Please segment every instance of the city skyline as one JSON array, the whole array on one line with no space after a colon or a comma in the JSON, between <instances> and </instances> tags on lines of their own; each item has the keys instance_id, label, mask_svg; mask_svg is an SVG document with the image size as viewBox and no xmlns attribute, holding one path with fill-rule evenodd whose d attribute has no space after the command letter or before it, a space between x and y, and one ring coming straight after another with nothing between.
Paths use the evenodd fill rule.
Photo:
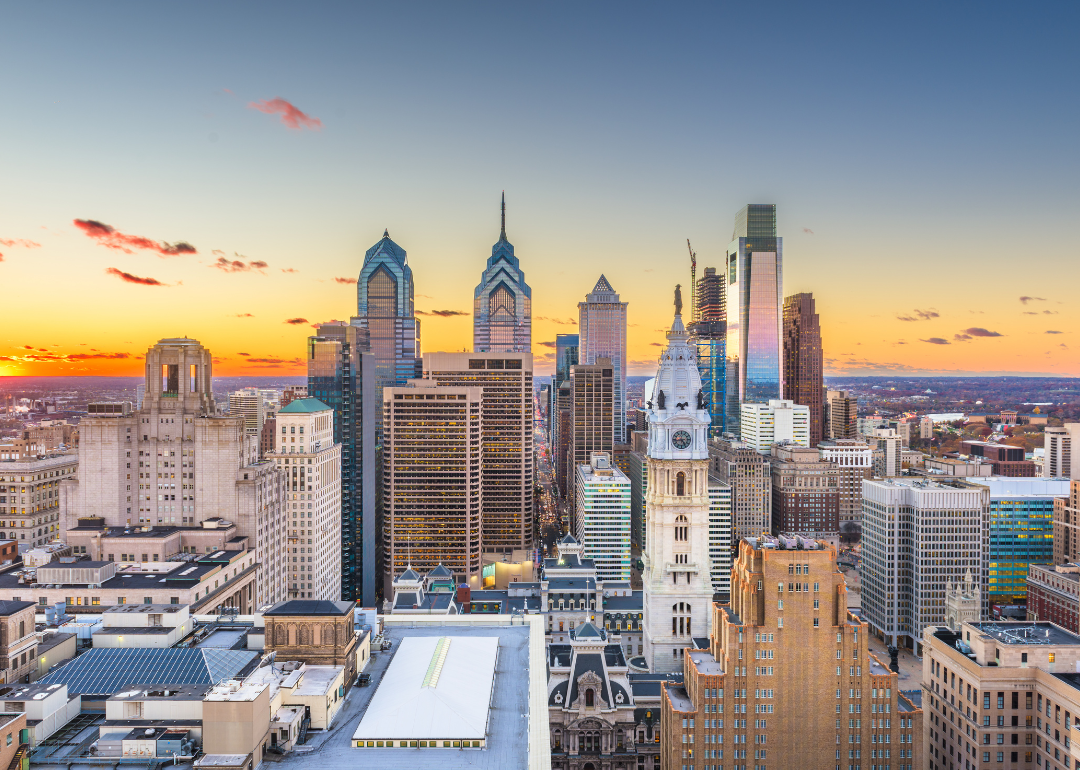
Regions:
<instances>
[{"instance_id":1,"label":"city skyline","mask_svg":"<svg viewBox=\"0 0 1080 770\"><path fill-rule=\"evenodd\" d=\"M159 337L188 334L217 351L219 374L303 374L303 344L313 324L349 317L363 252L386 229L410 256L427 351L470 348L472 291L491 243L491 208L502 188L513 196L515 243L534 294L532 333L539 374L552 371L555 334L575 330L573 304L603 272L634 309L628 331L629 375L654 372L667 310L654 285L661 272L690 278L683 242L691 237L702 268L721 266L733 215L747 200L776 203L787 248L784 293L814 292L821 315L827 374L998 373L1080 375L1074 340L1080 321L1058 287L1080 278L1073 220L1077 152L1070 138L1077 105L1062 97L1075 53L1056 37L1073 26L1075 9L1049 11L1056 24L986 7L975 20L949 8L929 30L918 12L770 11L772 34L786 52L762 72L791 119L767 127L723 119L732 104L753 100L756 87L737 64L755 50L749 39L717 51L704 31L761 22L750 9L694 9L682 18L607 17L601 9L583 9L576 25L530 8L504 12L325 8L312 14L275 6L254 21L240 9L223 9L214 25L198 24L199 14L157 8L126 15L71 6L65 14L31 6L5 9L7 26L23 30L0 55L12 77L2 82L11 120L0 199L0 281L9 286L47 286L57 311L44 313L34 291L11 292L0 350L0 375L139 374L138 354ZM515 61L492 68L483 43L509 27L523 31ZM1042 253L1038 273L1016 268L1029 232L1038 232L1055 247ZM1044 43L1023 59L1001 60L995 40L1035 35ZM370 27L401 59L350 44L356 32ZM134 314L150 320L141 338L124 322ZM178 68L172 50L203 51ZM271 53L264 42L284 34L292 43ZM114 34L130 41L122 52L102 46ZM1040 121L1023 119L1037 103Z\"/></svg>"}]
</instances>

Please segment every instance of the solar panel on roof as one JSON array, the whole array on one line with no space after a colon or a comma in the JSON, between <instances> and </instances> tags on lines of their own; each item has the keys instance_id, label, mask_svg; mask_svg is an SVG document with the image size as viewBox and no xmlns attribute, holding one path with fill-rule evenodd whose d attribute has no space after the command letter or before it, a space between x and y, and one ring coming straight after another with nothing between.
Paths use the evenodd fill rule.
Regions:
<instances>
[{"instance_id":1,"label":"solar panel on roof","mask_svg":"<svg viewBox=\"0 0 1080 770\"><path fill-rule=\"evenodd\" d=\"M212 684L233 677L258 655L253 651L186 648L144 649L103 648L91 650L65 664L41 680L44 684L66 684L71 694L114 694L129 685L196 684Z\"/></svg>"}]
</instances>

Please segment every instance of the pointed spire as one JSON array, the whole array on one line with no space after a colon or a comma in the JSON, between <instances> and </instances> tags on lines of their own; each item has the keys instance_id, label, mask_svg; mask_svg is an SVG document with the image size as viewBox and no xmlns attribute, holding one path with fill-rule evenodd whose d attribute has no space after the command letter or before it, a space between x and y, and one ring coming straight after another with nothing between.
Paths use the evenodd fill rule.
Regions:
<instances>
[{"instance_id":1,"label":"pointed spire","mask_svg":"<svg viewBox=\"0 0 1080 770\"><path fill-rule=\"evenodd\" d=\"M388 229L387 227L385 230L384 228L384 238L389 238Z\"/></svg>"},{"instance_id":2,"label":"pointed spire","mask_svg":"<svg viewBox=\"0 0 1080 770\"><path fill-rule=\"evenodd\" d=\"M501 229L500 240L506 240L506 233L505 224L506 216L505 193L505 189L502 193L501 214Z\"/></svg>"}]
</instances>

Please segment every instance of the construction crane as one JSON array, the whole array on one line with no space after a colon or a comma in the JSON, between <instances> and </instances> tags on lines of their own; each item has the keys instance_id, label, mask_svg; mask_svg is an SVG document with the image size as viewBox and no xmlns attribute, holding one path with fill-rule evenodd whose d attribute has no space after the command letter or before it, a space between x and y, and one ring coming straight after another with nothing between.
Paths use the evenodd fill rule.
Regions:
<instances>
[{"instance_id":1,"label":"construction crane","mask_svg":"<svg viewBox=\"0 0 1080 770\"><path fill-rule=\"evenodd\" d=\"M691 321L696 323L698 309L696 299L696 255L691 246L689 239L686 239L691 260L691 309Z\"/></svg>"}]
</instances>

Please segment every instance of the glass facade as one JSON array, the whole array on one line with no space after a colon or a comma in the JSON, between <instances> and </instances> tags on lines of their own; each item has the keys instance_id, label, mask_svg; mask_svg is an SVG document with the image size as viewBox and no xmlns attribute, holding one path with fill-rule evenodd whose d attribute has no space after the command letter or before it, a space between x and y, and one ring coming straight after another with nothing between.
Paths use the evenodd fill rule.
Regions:
<instances>
[{"instance_id":1,"label":"glass facade","mask_svg":"<svg viewBox=\"0 0 1080 770\"><path fill-rule=\"evenodd\" d=\"M341 600L362 602L364 606L374 606L380 594L378 568L381 563L380 503L376 488L377 456L375 383L374 379L375 361L369 347L367 330L342 323L320 325L316 335L309 338L307 355L308 371L308 393L333 409L334 441L341 444Z\"/></svg>"},{"instance_id":2,"label":"glass facade","mask_svg":"<svg viewBox=\"0 0 1080 770\"><path fill-rule=\"evenodd\" d=\"M732 241L727 251L727 341L726 345L727 431L738 433L741 402L765 402L783 397L782 376L782 238L776 236L775 204L749 204L737 214Z\"/></svg>"},{"instance_id":3,"label":"glass facade","mask_svg":"<svg viewBox=\"0 0 1080 770\"><path fill-rule=\"evenodd\" d=\"M626 429L627 303L619 301L619 296L611 286L605 276L601 275L592 292L587 295L585 302L579 303L579 364L595 364L599 358L610 358L613 369L614 383L613 435L614 443L625 443Z\"/></svg>"},{"instance_id":4,"label":"glass facade","mask_svg":"<svg viewBox=\"0 0 1080 770\"><path fill-rule=\"evenodd\" d=\"M553 452L558 445L558 387L565 382L569 382L571 367L579 363L579 335L556 335L555 347L556 352L555 372L553 376L550 394L549 425L548 424L550 446Z\"/></svg>"},{"instance_id":5,"label":"glass facade","mask_svg":"<svg viewBox=\"0 0 1080 770\"><path fill-rule=\"evenodd\" d=\"M696 351L702 391L711 419L710 436L718 436L727 430L725 405L726 383L726 344L727 322L725 270L719 273L713 268L706 268L704 276L696 283L694 319L689 328Z\"/></svg>"},{"instance_id":6,"label":"glass facade","mask_svg":"<svg viewBox=\"0 0 1080 770\"><path fill-rule=\"evenodd\" d=\"M992 604L1014 604L1026 601L1027 592L1026 581L1030 564L1053 562L1053 498L1020 497L1013 499L991 499L987 585L987 599Z\"/></svg>"},{"instance_id":7,"label":"glass facade","mask_svg":"<svg viewBox=\"0 0 1080 770\"><path fill-rule=\"evenodd\" d=\"M783 315L784 339L784 397L808 408L810 412L810 446L817 446L824 438L824 411L825 391L823 375L823 353L819 320L812 293L799 293L788 297L784 300Z\"/></svg>"},{"instance_id":8,"label":"glass facade","mask_svg":"<svg viewBox=\"0 0 1080 770\"><path fill-rule=\"evenodd\" d=\"M375 364L375 402L381 404L383 387L405 385L408 380L421 377L420 322L414 317L413 280L405 250L390 239L388 232L384 232L384 237L367 251L357 286L358 311L351 321L352 325L368 330L371 350ZM374 416L377 426L381 423L382 409L377 409Z\"/></svg>"},{"instance_id":9,"label":"glass facade","mask_svg":"<svg viewBox=\"0 0 1080 770\"><path fill-rule=\"evenodd\" d=\"M531 353L531 289L526 283L513 247L506 238L505 223L505 194L502 203L502 228L499 241L494 245L481 279L474 292L474 352L506 352Z\"/></svg>"}]
</instances>

